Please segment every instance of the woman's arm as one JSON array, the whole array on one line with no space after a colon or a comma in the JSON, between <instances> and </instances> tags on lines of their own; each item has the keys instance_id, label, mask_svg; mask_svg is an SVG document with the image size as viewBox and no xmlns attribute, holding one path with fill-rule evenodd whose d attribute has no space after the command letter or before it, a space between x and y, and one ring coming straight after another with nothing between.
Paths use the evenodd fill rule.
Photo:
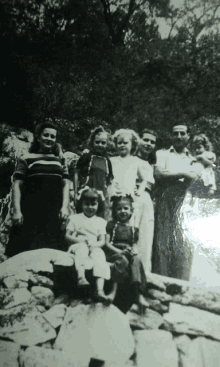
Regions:
<instances>
[{"instance_id":1,"label":"woman's arm","mask_svg":"<svg viewBox=\"0 0 220 367\"><path fill-rule=\"evenodd\" d=\"M63 196L62 207L60 211L60 219L62 220L66 220L69 215L68 207L69 203L69 180L67 179L63 179Z\"/></svg>"},{"instance_id":2,"label":"woman's arm","mask_svg":"<svg viewBox=\"0 0 220 367\"><path fill-rule=\"evenodd\" d=\"M21 212L21 194L24 182L22 181L24 180L15 180L13 185L12 194L12 198L13 216L12 218L14 225L22 225L23 223L23 216Z\"/></svg>"},{"instance_id":3,"label":"woman's arm","mask_svg":"<svg viewBox=\"0 0 220 367\"><path fill-rule=\"evenodd\" d=\"M138 168L138 172L137 170L138 177L141 182L138 189L137 194L139 196L143 193L146 187L146 179L144 174L141 168L139 166Z\"/></svg>"},{"instance_id":4,"label":"woman's arm","mask_svg":"<svg viewBox=\"0 0 220 367\"><path fill-rule=\"evenodd\" d=\"M114 247L114 244L113 246L110 240L110 234L107 234L106 237L106 247L117 254L117 253L120 254L122 253L122 250L118 249L119 248Z\"/></svg>"}]
</instances>

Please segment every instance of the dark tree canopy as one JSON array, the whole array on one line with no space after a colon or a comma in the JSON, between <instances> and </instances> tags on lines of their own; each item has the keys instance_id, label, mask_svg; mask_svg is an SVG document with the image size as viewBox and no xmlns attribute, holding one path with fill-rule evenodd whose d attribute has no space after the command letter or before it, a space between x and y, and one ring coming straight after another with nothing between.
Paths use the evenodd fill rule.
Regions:
<instances>
[{"instance_id":1,"label":"dark tree canopy","mask_svg":"<svg viewBox=\"0 0 220 367\"><path fill-rule=\"evenodd\" d=\"M118 127L131 127L139 131L144 127L153 127L158 130L164 143L168 143L167 131L174 122L184 120L194 127L202 126L198 122L202 116L220 116L220 35L218 29L209 33L204 31L219 23L219 0L185 0L181 9L171 6L169 0L5 0L0 0L0 26L1 58L0 77L1 121L13 125L33 130L35 124L49 117L54 118L61 130L61 140L66 149L76 150L79 145L84 145L90 129L99 124L104 124L114 131ZM161 37L157 20L164 19L169 27L168 37Z\"/></svg>"}]
</instances>

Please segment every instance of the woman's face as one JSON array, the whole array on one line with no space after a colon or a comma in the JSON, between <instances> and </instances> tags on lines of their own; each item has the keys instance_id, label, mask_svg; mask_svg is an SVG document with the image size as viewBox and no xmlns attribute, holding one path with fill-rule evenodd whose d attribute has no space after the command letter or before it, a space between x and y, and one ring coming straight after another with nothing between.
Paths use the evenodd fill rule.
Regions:
<instances>
[{"instance_id":1,"label":"woman's face","mask_svg":"<svg viewBox=\"0 0 220 367\"><path fill-rule=\"evenodd\" d=\"M44 153L48 153L52 152L52 150L56 142L57 131L55 129L49 128L45 128L40 135L39 139L38 139L40 147L39 152Z\"/></svg>"},{"instance_id":2,"label":"woman's face","mask_svg":"<svg viewBox=\"0 0 220 367\"><path fill-rule=\"evenodd\" d=\"M130 137L127 135L120 135L122 136L118 136L117 141L117 146L118 154L122 157L129 156L132 148L132 143Z\"/></svg>"},{"instance_id":3,"label":"woman's face","mask_svg":"<svg viewBox=\"0 0 220 367\"><path fill-rule=\"evenodd\" d=\"M142 155L148 155L155 149L156 143L156 136L153 135L148 133L144 133L140 141L139 146L139 151L140 151Z\"/></svg>"}]
</instances>

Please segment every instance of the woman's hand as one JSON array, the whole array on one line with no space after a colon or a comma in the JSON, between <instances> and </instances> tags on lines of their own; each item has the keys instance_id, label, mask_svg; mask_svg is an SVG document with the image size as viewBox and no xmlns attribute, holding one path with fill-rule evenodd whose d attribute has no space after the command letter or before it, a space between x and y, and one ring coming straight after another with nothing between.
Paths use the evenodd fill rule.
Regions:
<instances>
[{"instance_id":1,"label":"woman's hand","mask_svg":"<svg viewBox=\"0 0 220 367\"><path fill-rule=\"evenodd\" d=\"M13 225L18 226L22 226L23 224L23 216L21 212L22 211L15 211L13 214L12 218L13 224Z\"/></svg>"},{"instance_id":2,"label":"woman's hand","mask_svg":"<svg viewBox=\"0 0 220 367\"><path fill-rule=\"evenodd\" d=\"M69 212L67 208L66 207L62 207L60 211L59 215L61 222L65 222L67 219L69 215Z\"/></svg>"}]
</instances>

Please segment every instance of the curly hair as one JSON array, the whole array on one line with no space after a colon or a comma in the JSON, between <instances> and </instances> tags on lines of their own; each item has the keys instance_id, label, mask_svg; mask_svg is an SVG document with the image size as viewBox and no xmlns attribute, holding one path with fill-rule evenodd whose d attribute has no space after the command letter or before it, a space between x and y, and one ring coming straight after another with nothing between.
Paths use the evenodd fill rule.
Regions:
<instances>
[{"instance_id":1,"label":"curly hair","mask_svg":"<svg viewBox=\"0 0 220 367\"><path fill-rule=\"evenodd\" d=\"M192 143L192 148L194 149L196 145L196 144L200 144L204 146L205 150L208 151L212 152L213 151L213 147L212 144L209 139L205 134L201 134L197 135L193 138Z\"/></svg>"},{"instance_id":2,"label":"curly hair","mask_svg":"<svg viewBox=\"0 0 220 367\"><path fill-rule=\"evenodd\" d=\"M138 146L140 139L138 135L134 130L130 129L119 129L114 133L113 137L112 137L116 147L117 147L117 143L118 137L125 136L129 136L129 137L131 140L132 146L131 151L131 155L135 155L136 151L137 153Z\"/></svg>"},{"instance_id":3,"label":"curly hair","mask_svg":"<svg viewBox=\"0 0 220 367\"><path fill-rule=\"evenodd\" d=\"M79 200L77 201L76 205L76 209L77 213L82 213L82 205L84 200L89 200L87 201L93 202L96 200L98 200L98 209L96 214L98 215L103 212L104 208L104 202L101 196L95 188L88 188L83 191L81 196Z\"/></svg>"},{"instance_id":4,"label":"curly hair","mask_svg":"<svg viewBox=\"0 0 220 367\"><path fill-rule=\"evenodd\" d=\"M134 201L131 195L127 195L127 194L123 196L114 196L111 198L112 206L112 217L114 221L117 221L117 207L119 203L123 200L124 200L128 201L131 207L131 208L133 212L133 205Z\"/></svg>"},{"instance_id":5,"label":"curly hair","mask_svg":"<svg viewBox=\"0 0 220 367\"><path fill-rule=\"evenodd\" d=\"M146 128L142 130L140 136L141 140L143 138L144 134L150 134L156 137L156 141L158 139L158 135L156 131L152 129L151 129ZM156 164L156 150L154 149L149 155L147 160L152 166L152 164Z\"/></svg>"},{"instance_id":6,"label":"curly hair","mask_svg":"<svg viewBox=\"0 0 220 367\"><path fill-rule=\"evenodd\" d=\"M111 131L110 130L106 130L103 126L99 126L97 127L91 131L91 133L89 137L88 142L87 144L89 149L90 149L92 152L93 148L95 137L101 133L106 133L107 135L107 145L111 135Z\"/></svg>"},{"instance_id":7,"label":"curly hair","mask_svg":"<svg viewBox=\"0 0 220 367\"><path fill-rule=\"evenodd\" d=\"M38 140L44 129L48 128L53 129L57 131L57 128L50 120L37 126L34 135L34 139L30 147L29 152L32 153L38 153L40 148L40 145ZM56 143L53 148L52 151L53 154L57 156L59 156L60 152L60 148L58 144L59 143Z\"/></svg>"}]
</instances>

